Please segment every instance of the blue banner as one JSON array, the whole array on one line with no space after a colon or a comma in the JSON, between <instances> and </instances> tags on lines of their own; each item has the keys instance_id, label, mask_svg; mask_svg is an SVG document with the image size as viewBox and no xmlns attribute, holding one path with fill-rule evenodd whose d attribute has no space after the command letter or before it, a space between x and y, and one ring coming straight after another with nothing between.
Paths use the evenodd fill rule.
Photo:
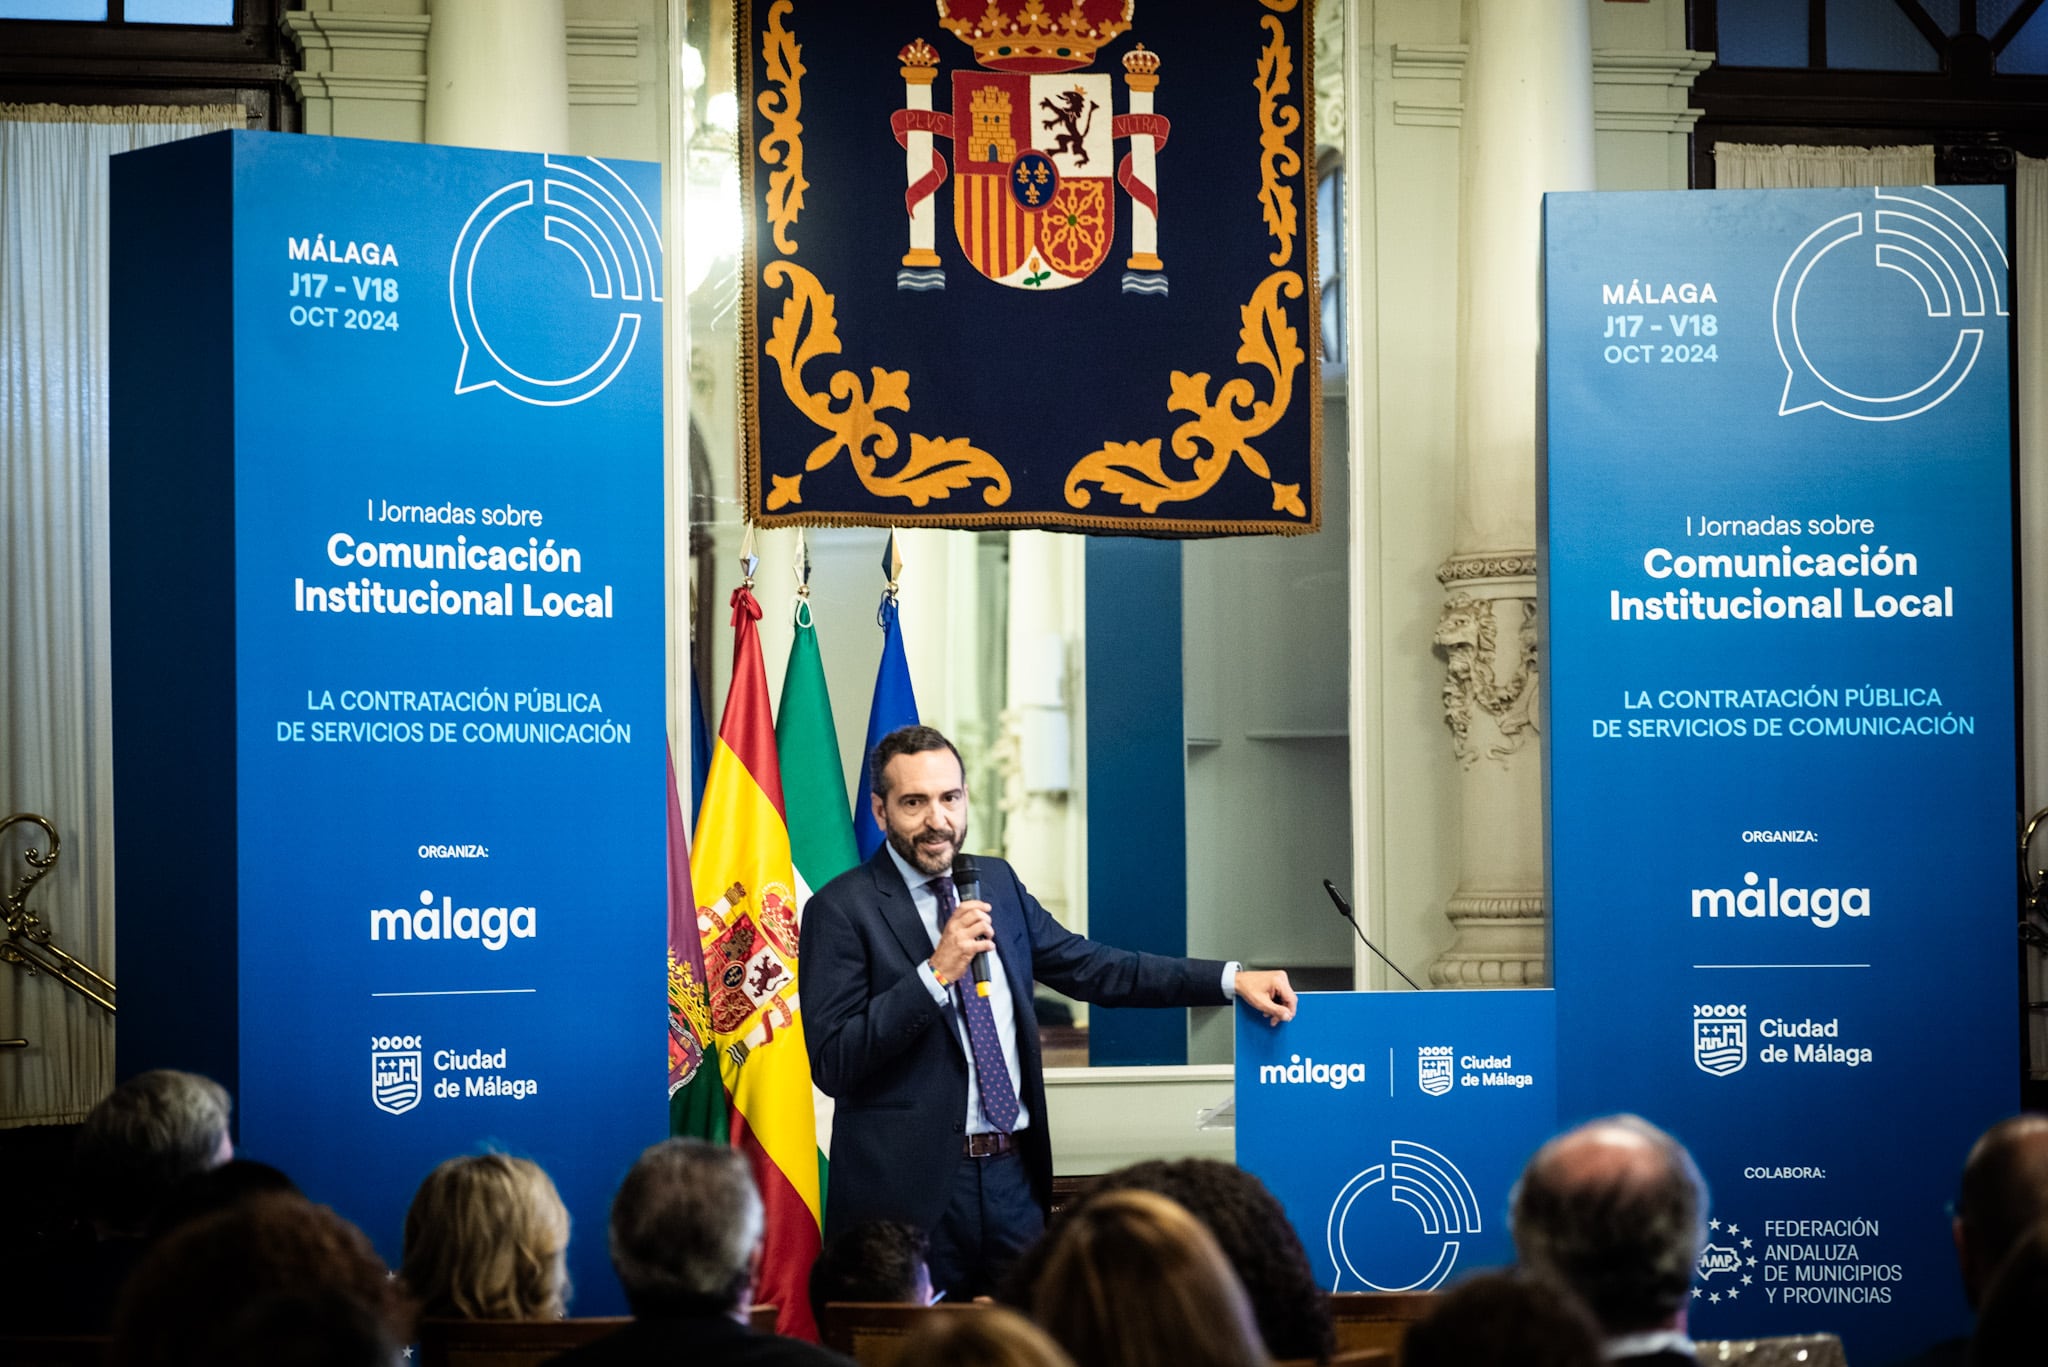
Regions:
<instances>
[{"instance_id":1,"label":"blue banner","mask_svg":"<svg viewBox=\"0 0 2048 1367\"><path fill-rule=\"evenodd\" d=\"M2013 942L2016 797L2006 201L1996 187L1555 196L1546 200L1548 790L1563 1119L1631 1109L1674 1131L1696 1153L1713 1190L1713 1223L1691 1296L1691 1332L1711 1338L1826 1330L1843 1333L1851 1360L1882 1361L1966 1327L1944 1207L1973 1136L2016 1105Z\"/></svg>"},{"instance_id":2,"label":"blue banner","mask_svg":"<svg viewBox=\"0 0 2048 1367\"><path fill-rule=\"evenodd\" d=\"M240 1144L358 1222L393 1259L412 1189L440 1159L490 1143L536 1159L553 1174L572 1212L579 1313L617 1308L602 1235L611 1191L639 1147L664 1135L664 645L661 277L656 166L239 132L115 159L113 460L114 627L122 980L141 989L121 1016L120 1067L205 1066L236 1088ZM189 942L205 944L217 993L191 994ZM185 634L180 604L190 598L206 630ZM215 805L191 799L196 775Z\"/></svg>"},{"instance_id":3,"label":"blue banner","mask_svg":"<svg viewBox=\"0 0 2048 1367\"><path fill-rule=\"evenodd\" d=\"M1554 1005L1549 991L1303 993L1296 1019L1276 1028L1243 1006L1237 1012L1235 1092L1237 1163L1263 1180L1280 1200L1308 1252L1320 1286L1331 1291L1433 1290L1473 1269L1505 1265L1515 1258L1507 1218L1510 1191L1526 1160L1554 1129L1557 1097Z\"/></svg>"}]
</instances>

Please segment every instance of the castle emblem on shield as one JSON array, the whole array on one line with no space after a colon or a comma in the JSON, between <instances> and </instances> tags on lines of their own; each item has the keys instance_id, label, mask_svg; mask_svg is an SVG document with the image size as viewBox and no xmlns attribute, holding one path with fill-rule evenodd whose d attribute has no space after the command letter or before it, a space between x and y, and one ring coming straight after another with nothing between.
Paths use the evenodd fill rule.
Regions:
<instances>
[{"instance_id":1,"label":"castle emblem on shield","mask_svg":"<svg viewBox=\"0 0 2048 1367\"><path fill-rule=\"evenodd\" d=\"M1430 1096L1443 1096L1451 1090L1453 1079L1452 1046L1419 1046L1418 1051L1418 1084L1421 1091Z\"/></svg>"},{"instance_id":2,"label":"castle emblem on shield","mask_svg":"<svg viewBox=\"0 0 2048 1367\"><path fill-rule=\"evenodd\" d=\"M936 245L936 197L949 172L934 139L952 142L954 236L962 253L981 275L1007 287L1044 291L1080 284L1108 259L1117 234L1115 190L1119 187L1132 199L1132 249L1121 284L1125 293L1166 294L1168 284L1158 252L1156 154L1166 143L1170 123L1151 109L1161 60L1141 44L1123 58L1128 111L1115 114L1112 76L1087 71L1099 48L1130 29L1133 0L1054 0L937 0L941 26L972 46L980 69L952 72L950 113L931 104L941 56L920 37L898 53L907 107L892 115L892 130L905 152L909 244L896 279L900 290L944 289L947 278ZM1120 163L1114 157L1116 141L1130 144Z\"/></svg>"},{"instance_id":3,"label":"castle emblem on shield","mask_svg":"<svg viewBox=\"0 0 2048 1367\"><path fill-rule=\"evenodd\" d=\"M393 1115L403 1114L419 1105L423 1091L422 1054L417 1047L408 1049L373 1050L371 1055L372 1073L372 1101L377 1108Z\"/></svg>"},{"instance_id":4,"label":"castle emblem on shield","mask_svg":"<svg viewBox=\"0 0 2048 1367\"><path fill-rule=\"evenodd\" d=\"M1746 1005L1695 1005L1693 1045L1695 1063L1701 1070L1718 1077L1727 1076L1743 1068L1747 1061Z\"/></svg>"}]
</instances>

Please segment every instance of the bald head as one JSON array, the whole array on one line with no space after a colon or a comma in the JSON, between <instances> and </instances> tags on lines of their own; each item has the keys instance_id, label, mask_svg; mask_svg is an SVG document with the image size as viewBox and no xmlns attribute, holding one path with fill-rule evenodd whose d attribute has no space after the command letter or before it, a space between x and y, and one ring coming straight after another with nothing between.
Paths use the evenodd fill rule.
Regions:
<instances>
[{"instance_id":1,"label":"bald head","mask_svg":"<svg viewBox=\"0 0 2048 1367\"><path fill-rule=\"evenodd\" d=\"M1968 1155L1962 1177L1954 1231L1966 1292L1971 1306L1977 1307L1996 1269L2032 1226L2048 1218L2048 1115L2024 1114L1999 1122L1981 1136Z\"/></svg>"},{"instance_id":2,"label":"bald head","mask_svg":"<svg viewBox=\"0 0 2048 1367\"><path fill-rule=\"evenodd\" d=\"M1615 1116L1592 1122L1550 1140L1529 1163L1513 1195L1512 1226L1520 1261L1530 1271L1565 1285L1585 1302L1610 1336L1675 1326L1680 1321L1697 1257L1704 1241L1705 1187L1689 1154L1668 1134L1635 1116Z\"/></svg>"}]
</instances>

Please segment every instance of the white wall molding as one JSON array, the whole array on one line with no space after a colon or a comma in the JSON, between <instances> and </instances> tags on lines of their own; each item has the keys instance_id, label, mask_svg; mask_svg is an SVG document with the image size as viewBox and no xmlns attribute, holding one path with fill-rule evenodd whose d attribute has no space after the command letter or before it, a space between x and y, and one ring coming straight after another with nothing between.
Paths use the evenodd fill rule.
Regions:
<instances>
[{"instance_id":1,"label":"white wall molding","mask_svg":"<svg viewBox=\"0 0 2048 1367\"><path fill-rule=\"evenodd\" d=\"M638 24L630 20L580 20L571 18L566 25L567 54L571 58L615 58L636 59L640 52L640 30Z\"/></svg>"},{"instance_id":2,"label":"white wall molding","mask_svg":"<svg viewBox=\"0 0 2048 1367\"><path fill-rule=\"evenodd\" d=\"M1689 107L1689 92L1698 75L1712 64L1712 54L1687 50L1594 49L1595 130L1689 135L1704 111Z\"/></svg>"},{"instance_id":3,"label":"white wall molding","mask_svg":"<svg viewBox=\"0 0 2048 1367\"><path fill-rule=\"evenodd\" d=\"M1712 64L1713 54L1687 50L1596 49L1593 54L1596 131L1689 134L1704 112L1688 106L1688 94L1698 74ZM1394 122L1403 126L1460 128L1466 108L1461 95L1470 46L1463 44L1396 44L1392 49L1391 74L1395 80L1422 83L1420 88L1409 87L1393 104Z\"/></svg>"}]
</instances>

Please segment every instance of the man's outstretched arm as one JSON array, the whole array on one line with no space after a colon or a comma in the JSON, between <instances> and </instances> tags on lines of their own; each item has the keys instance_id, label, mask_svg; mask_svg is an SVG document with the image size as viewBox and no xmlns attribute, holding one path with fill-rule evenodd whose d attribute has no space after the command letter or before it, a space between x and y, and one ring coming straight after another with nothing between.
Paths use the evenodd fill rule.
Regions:
<instances>
[{"instance_id":1,"label":"man's outstretched arm","mask_svg":"<svg viewBox=\"0 0 2048 1367\"><path fill-rule=\"evenodd\" d=\"M1297 999L1284 970L1240 970L1235 974L1234 989L1236 996L1264 1016L1274 1026L1292 1019L1295 1015Z\"/></svg>"}]
</instances>

